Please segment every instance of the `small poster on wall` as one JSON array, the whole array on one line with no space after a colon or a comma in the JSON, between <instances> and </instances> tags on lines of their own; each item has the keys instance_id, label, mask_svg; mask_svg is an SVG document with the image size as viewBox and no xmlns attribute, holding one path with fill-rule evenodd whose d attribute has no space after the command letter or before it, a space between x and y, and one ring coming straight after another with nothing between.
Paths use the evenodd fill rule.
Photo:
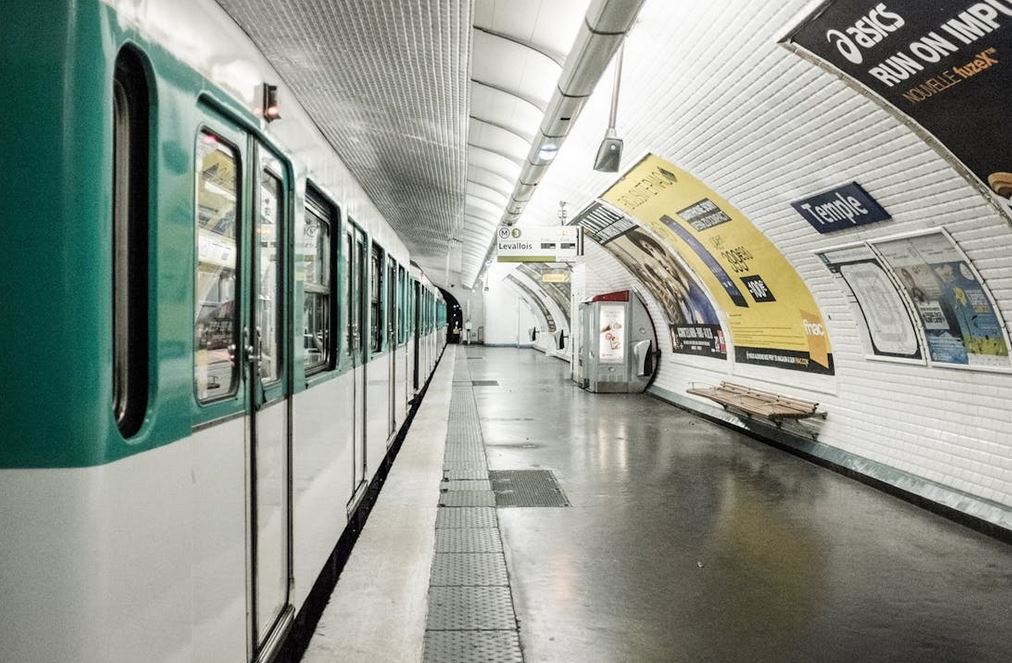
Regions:
<instances>
[{"instance_id":1,"label":"small poster on wall","mask_svg":"<svg viewBox=\"0 0 1012 663\"><path fill-rule=\"evenodd\" d=\"M922 352L915 325L899 291L875 253L868 245L861 245L825 252L819 256L827 267L844 282L853 298L851 302L860 320L864 322L865 339L872 354L878 357L887 357L912 360L922 360Z\"/></svg>"},{"instance_id":2,"label":"small poster on wall","mask_svg":"<svg viewBox=\"0 0 1012 663\"><path fill-rule=\"evenodd\" d=\"M875 242L874 246L886 260L914 305L924 330L930 359L935 363L975 367L1010 368L1009 347L1004 328L990 297L977 273L949 236L942 231L918 236Z\"/></svg>"},{"instance_id":3,"label":"small poster on wall","mask_svg":"<svg viewBox=\"0 0 1012 663\"><path fill-rule=\"evenodd\" d=\"M624 362L625 337L625 304L601 304L599 322L599 363L609 363L620 364Z\"/></svg>"}]
</instances>

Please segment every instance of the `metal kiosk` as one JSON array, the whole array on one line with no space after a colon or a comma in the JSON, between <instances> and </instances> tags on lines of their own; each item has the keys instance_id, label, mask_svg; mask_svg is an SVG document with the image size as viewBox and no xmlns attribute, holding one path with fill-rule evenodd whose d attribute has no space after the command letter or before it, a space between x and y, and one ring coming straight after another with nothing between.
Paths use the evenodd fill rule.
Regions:
<instances>
[{"instance_id":1,"label":"metal kiosk","mask_svg":"<svg viewBox=\"0 0 1012 663\"><path fill-rule=\"evenodd\" d=\"M636 293L626 290L596 296L579 304L580 334L574 378L580 387L596 393L639 393L644 391L651 381L656 368L657 342L653 324L643 301Z\"/></svg>"}]
</instances>

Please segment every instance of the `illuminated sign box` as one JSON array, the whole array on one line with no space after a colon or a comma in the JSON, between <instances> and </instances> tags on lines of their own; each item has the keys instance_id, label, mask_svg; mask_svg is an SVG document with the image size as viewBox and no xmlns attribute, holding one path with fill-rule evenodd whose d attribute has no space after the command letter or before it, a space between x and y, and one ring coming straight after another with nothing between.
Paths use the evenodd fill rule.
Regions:
<instances>
[{"instance_id":1,"label":"illuminated sign box","mask_svg":"<svg viewBox=\"0 0 1012 663\"><path fill-rule=\"evenodd\" d=\"M582 253L582 229L574 226L533 226L529 227L507 226L500 226L497 232L497 261L512 263L558 263L575 261Z\"/></svg>"}]
</instances>

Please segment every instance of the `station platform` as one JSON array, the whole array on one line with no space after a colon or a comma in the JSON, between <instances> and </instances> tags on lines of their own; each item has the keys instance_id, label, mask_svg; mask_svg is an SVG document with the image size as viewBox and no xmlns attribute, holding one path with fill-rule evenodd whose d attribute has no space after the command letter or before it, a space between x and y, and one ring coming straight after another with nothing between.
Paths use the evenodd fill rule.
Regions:
<instances>
[{"instance_id":1,"label":"station platform","mask_svg":"<svg viewBox=\"0 0 1012 663\"><path fill-rule=\"evenodd\" d=\"M1012 661L1012 550L1005 544L901 500L645 395L599 395L583 392L569 380L567 363L527 349L449 346L384 487L303 658L306 663L341 661L394 661L657 662Z\"/></svg>"}]
</instances>

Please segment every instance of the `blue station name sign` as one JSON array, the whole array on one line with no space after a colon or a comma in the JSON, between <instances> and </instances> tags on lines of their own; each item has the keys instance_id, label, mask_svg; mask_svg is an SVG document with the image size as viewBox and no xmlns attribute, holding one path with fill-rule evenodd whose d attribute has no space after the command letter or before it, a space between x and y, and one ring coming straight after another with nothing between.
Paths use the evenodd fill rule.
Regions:
<instances>
[{"instance_id":1,"label":"blue station name sign","mask_svg":"<svg viewBox=\"0 0 1012 663\"><path fill-rule=\"evenodd\" d=\"M800 214L820 233L829 233L853 227L891 219L890 215L856 182L851 183L790 204Z\"/></svg>"}]
</instances>

